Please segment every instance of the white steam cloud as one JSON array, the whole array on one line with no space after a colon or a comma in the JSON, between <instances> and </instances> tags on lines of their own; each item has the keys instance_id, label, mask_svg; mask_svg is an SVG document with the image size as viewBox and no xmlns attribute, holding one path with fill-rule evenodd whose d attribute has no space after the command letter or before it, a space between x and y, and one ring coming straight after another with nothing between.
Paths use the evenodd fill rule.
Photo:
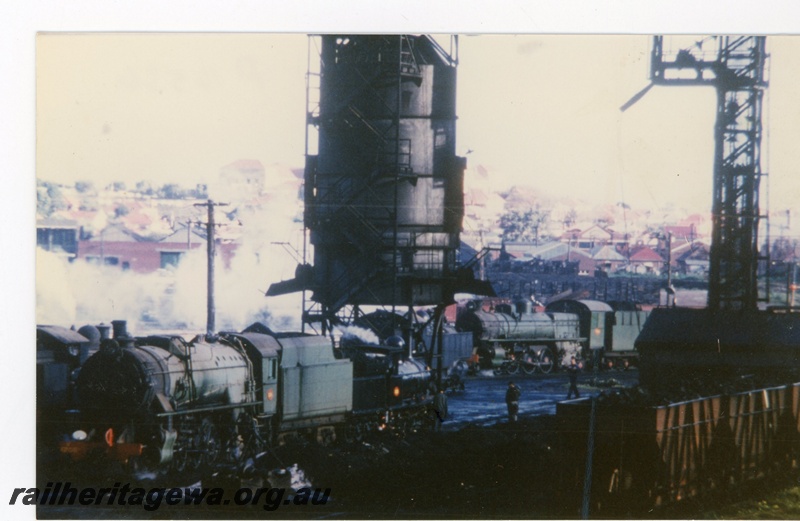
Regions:
<instances>
[{"instance_id":1,"label":"white steam cloud","mask_svg":"<svg viewBox=\"0 0 800 521\"><path fill-rule=\"evenodd\" d=\"M376 334L371 330L354 326L337 326L337 329L342 333L342 341L354 340L369 344L374 344L376 345L380 344L380 340Z\"/></svg>"},{"instance_id":2,"label":"white steam cloud","mask_svg":"<svg viewBox=\"0 0 800 521\"><path fill-rule=\"evenodd\" d=\"M206 322L207 262L205 245L183 255L178 266L173 269L146 274L124 271L115 266L100 266L77 260L71 262L63 255L37 249L36 273L37 323L79 327L84 324L108 323L115 319L127 319L129 331L139 335L150 329L191 331L204 331ZM227 225L220 233L220 237L230 236L233 232L240 236L236 250L227 269L219 247L216 259L215 288L216 330L240 330L259 320L275 330L298 329L300 325L301 299L300 294L266 298L264 294L269 284L293 277L297 262L283 247L274 243L288 243L298 247L302 244L302 224L299 220L302 205L294 191L293 196L274 194L271 200L258 206L237 208L234 220L228 222L223 213L233 207L222 207L216 220Z\"/></svg>"}]
</instances>

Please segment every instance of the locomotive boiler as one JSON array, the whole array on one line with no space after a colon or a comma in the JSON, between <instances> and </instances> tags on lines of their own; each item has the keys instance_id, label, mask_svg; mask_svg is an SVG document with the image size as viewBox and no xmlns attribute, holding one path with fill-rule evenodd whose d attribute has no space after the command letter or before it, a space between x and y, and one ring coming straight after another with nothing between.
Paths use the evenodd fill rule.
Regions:
<instances>
[{"instance_id":1,"label":"locomotive boiler","mask_svg":"<svg viewBox=\"0 0 800 521\"><path fill-rule=\"evenodd\" d=\"M578 355L581 349L580 321L575 314L554 312L540 313L533 312L531 302L521 302L516 305L516 312L511 310L510 306L500 306L492 311L484 311L474 306L458 316L456 322L456 330L461 331L469 331L473 333L473 339L481 368L489 368L500 365L508 356L521 362L522 370L529 374L538 371L548 373L566 357Z\"/></svg>"}]
</instances>

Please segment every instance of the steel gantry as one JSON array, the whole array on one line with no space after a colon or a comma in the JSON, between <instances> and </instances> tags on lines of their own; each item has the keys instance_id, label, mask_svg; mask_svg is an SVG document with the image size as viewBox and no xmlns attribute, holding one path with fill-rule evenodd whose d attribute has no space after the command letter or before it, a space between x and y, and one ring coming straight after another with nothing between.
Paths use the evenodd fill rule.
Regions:
<instances>
[{"instance_id":1,"label":"steel gantry","mask_svg":"<svg viewBox=\"0 0 800 521\"><path fill-rule=\"evenodd\" d=\"M760 293L757 278L760 262L768 262L768 247L764 253L759 252L759 226L766 223L767 212L761 213L760 194L760 180L767 174L761 170L762 102L764 92L767 87L765 36L719 36L700 39L690 46L673 51L666 49L663 36L654 36L651 58L651 80L654 85L703 85L715 87L717 94L713 183L712 222L712 241L710 253L708 307L713 310L757 309L758 301L768 301L768 283Z\"/></svg>"}]
</instances>

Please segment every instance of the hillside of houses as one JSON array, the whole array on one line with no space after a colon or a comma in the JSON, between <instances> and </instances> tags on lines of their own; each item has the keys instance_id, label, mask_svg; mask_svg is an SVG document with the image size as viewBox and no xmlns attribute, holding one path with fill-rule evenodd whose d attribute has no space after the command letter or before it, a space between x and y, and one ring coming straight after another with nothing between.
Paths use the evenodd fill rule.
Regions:
<instances>
[{"instance_id":1,"label":"hillside of houses","mask_svg":"<svg viewBox=\"0 0 800 521\"><path fill-rule=\"evenodd\" d=\"M221 269L230 271L234 257L246 255L252 259L248 266L263 266L263 273L246 273L247 277L258 277L259 285L291 277L302 247L302 169L273 164L265 166L259 160L240 159L220 168L216 181L208 185L192 185L114 182L102 187L85 182L63 185L39 181L37 189L37 246L69 260L139 274L173 271L190 251L206 249L208 199L227 204L215 208L215 236ZM680 201L654 205L639 205L636 201L596 202L567 197L554 197L527 183L497 188L487 167L478 165L467 170L465 185L465 213L462 236L462 264L484 249L490 253L476 266L477 276L507 280L505 272L532 279L541 274L607 279L621 276L651 278L661 285L668 270L673 280L684 278L701 282L707 276L711 225L709 213L684 208ZM799 246L776 237L771 244L774 263L793 261Z\"/></svg>"},{"instance_id":2,"label":"hillside of houses","mask_svg":"<svg viewBox=\"0 0 800 521\"><path fill-rule=\"evenodd\" d=\"M141 181L132 186L116 181L102 188L84 182L69 186L39 182L37 198L37 246L70 259L144 274L174 268L189 251L206 247L209 199L226 204L215 208L215 242L224 267L230 267L230 261L246 238L252 238L252 229L264 229L267 219L280 224L274 229L301 228L302 210L300 198L303 171L279 165L266 167L256 160L239 160L220 168L218 181L210 186L199 185L189 188L176 184L157 186Z\"/></svg>"}]
</instances>

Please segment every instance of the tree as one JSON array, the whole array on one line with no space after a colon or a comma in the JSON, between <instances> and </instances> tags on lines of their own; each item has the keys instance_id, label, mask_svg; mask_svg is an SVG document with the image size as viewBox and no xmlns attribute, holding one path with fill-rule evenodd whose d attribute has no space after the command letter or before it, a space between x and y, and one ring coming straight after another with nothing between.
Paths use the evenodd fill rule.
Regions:
<instances>
[{"instance_id":1,"label":"tree","mask_svg":"<svg viewBox=\"0 0 800 521\"><path fill-rule=\"evenodd\" d=\"M601 228L605 229L614 224L614 220L611 216L602 216L594 219L594 223Z\"/></svg>"},{"instance_id":2,"label":"tree","mask_svg":"<svg viewBox=\"0 0 800 521\"><path fill-rule=\"evenodd\" d=\"M571 208L564 216L562 221L565 229L570 229L577 221L577 213L575 209Z\"/></svg>"},{"instance_id":3,"label":"tree","mask_svg":"<svg viewBox=\"0 0 800 521\"><path fill-rule=\"evenodd\" d=\"M181 199L183 196L183 192L178 184L168 183L163 186L158 192L159 196L165 199Z\"/></svg>"},{"instance_id":4,"label":"tree","mask_svg":"<svg viewBox=\"0 0 800 521\"><path fill-rule=\"evenodd\" d=\"M196 199L208 199L208 192L207 185L198 183L195 188L187 191L188 195Z\"/></svg>"},{"instance_id":5,"label":"tree","mask_svg":"<svg viewBox=\"0 0 800 521\"><path fill-rule=\"evenodd\" d=\"M537 243L540 237L540 230L545 225L549 218L550 210L543 209L537 204L523 211L512 208L500 216L499 226L503 231L502 238L504 242L532 242Z\"/></svg>"},{"instance_id":6,"label":"tree","mask_svg":"<svg viewBox=\"0 0 800 521\"><path fill-rule=\"evenodd\" d=\"M62 194L59 186L45 181L37 182L37 214L48 217L58 210L66 209L68 205Z\"/></svg>"},{"instance_id":7,"label":"tree","mask_svg":"<svg viewBox=\"0 0 800 521\"><path fill-rule=\"evenodd\" d=\"M86 193L91 191L95 188L91 181L76 181L75 186L76 191L80 193Z\"/></svg>"},{"instance_id":8,"label":"tree","mask_svg":"<svg viewBox=\"0 0 800 521\"><path fill-rule=\"evenodd\" d=\"M149 182L145 181L140 181L135 184L136 191L144 195L153 195L153 190L152 186Z\"/></svg>"}]
</instances>

